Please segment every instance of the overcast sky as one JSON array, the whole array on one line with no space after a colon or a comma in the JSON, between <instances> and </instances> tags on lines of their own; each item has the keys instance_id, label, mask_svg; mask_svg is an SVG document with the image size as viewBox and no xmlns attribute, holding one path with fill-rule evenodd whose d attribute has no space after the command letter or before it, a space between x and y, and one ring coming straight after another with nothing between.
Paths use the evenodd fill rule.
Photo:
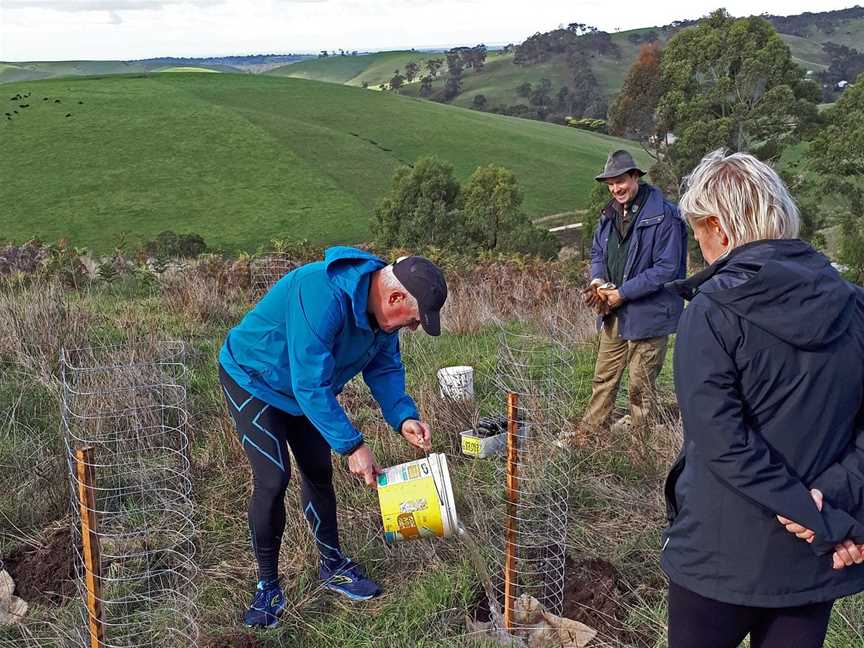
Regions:
<instances>
[{"instance_id":1,"label":"overcast sky","mask_svg":"<svg viewBox=\"0 0 864 648\"><path fill-rule=\"evenodd\" d=\"M105 0L0 0L0 61L95 59L132 59L165 56L202 56L263 53L312 52L335 48L373 50L519 42L537 31L545 31L570 22L584 22L608 31L666 24L676 19L697 18L722 5L736 16L764 13L787 15L817 9L814 0L669 0L664 2L588 0ZM855 1L820 0L818 10L838 9L855 5Z\"/></svg>"}]
</instances>

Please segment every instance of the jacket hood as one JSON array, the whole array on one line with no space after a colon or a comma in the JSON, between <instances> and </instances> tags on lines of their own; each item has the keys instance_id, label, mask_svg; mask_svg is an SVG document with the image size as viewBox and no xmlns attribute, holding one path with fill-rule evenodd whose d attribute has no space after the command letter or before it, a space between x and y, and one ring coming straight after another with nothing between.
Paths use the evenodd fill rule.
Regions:
<instances>
[{"instance_id":1,"label":"jacket hood","mask_svg":"<svg viewBox=\"0 0 864 648\"><path fill-rule=\"evenodd\" d=\"M372 328L367 311L368 305L368 297L371 274L387 265L384 261L376 256L362 250L345 246L338 246L325 249L324 264L326 273L332 284L347 294L350 298L353 314L356 322L359 327L371 330Z\"/></svg>"},{"instance_id":2,"label":"jacket hood","mask_svg":"<svg viewBox=\"0 0 864 648\"><path fill-rule=\"evenodd\" d=\"M671 283L670 287L689 300L700 294L793 346L804 349L814 349L827 345L847 331L855 311L856 291L831 265L828 259L802 240L760 240L737 248L730 254L689 279Z\"/></svg>"}]
</instances>

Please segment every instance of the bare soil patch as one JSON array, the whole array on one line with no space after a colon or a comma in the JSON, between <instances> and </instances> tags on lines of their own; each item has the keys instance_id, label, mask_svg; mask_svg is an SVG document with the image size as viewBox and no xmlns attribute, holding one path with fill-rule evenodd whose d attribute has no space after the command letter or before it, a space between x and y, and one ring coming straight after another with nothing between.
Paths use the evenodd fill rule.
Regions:
<instances>
[{"instance_id":1,"label":"bare soil patch","mask_svg":"<svg viewBox=\"0 0 864 648\"><path fill-rule=\"evenodd\" d=\"M3 568L8 571L16 585L16 595L29 603L48 604L60 604L65 599L75 595L75 563L70 529L66 525L48 532L44 545L39 549L23 546L13 549L9 555L2 557Z\"/></svg>"}]
</instances>

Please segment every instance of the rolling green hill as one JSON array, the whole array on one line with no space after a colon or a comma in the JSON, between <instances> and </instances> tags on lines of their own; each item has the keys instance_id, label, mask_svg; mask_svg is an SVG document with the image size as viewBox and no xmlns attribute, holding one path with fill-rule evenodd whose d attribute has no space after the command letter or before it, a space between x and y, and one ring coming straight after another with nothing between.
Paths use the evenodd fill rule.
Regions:
<instances>
[{"instance_id":1,"label":"rolling green hill","mask_svg":"<svg viewBox=\"0 0 864 648\"><path fill-rule=\"evenodd\" d=\"M549 124L482 113L396 95L319 82L254 75L179 73L38 81L8 85L2 112L17 109L12 119L0 118L0 200L4 206L0 230L3 238L22 240L37 236L49 241L64 237L102 252L111 248L121 232L134 241L148 238L165 229L201 234L211 246L252 249L272 238L305 238L322 243L357 242L366 238L368 219L398 166L432 154L450 162L463 180L479 165L497 163L515 171L525 194L525 209L533 217L585 207L592 180L609 150L625 143L621 140ZM18 92L31 92L27 109L7 99Z\"/></svg>"},{"instance_id":2,"label":"rolling green hill","mask_svg":"<svg viewBox=\"0 0 864 648\"><path fill-rule=\"evenodd\" d=\"M31 80L83 76L97 76L154 72L179 68L188 68L192 70L198 70L239 73L242 66L234 66L211 61L201 62L186 60L181 63L169 62L159 59L137 61L49 61L0 63L0 84Z\"/></svg>"},{"instance_id":3,"label":"rolling green hill","mask_svg":"<svg viewBox=\"0 0 864 648\"><path fill-rule=\"evenodd\" d=\"M404 50L383 52L353 56L333 56L303 61L275 68L267 73L273 75L300 78L359 86L365 82L372 86L389 81L397 69L404 71L404 66L413 61L422 67L429 58L445 58L442 52L436 52Z\"/></svg>"},{"instance_id":4,"label":"rolling green hill","mask_svg":"<svg viewBox=\"0 0 864 648\"><path fill-rule=\"evenodd\" d=\"M484 94L490 106L506 105L511 106L528 104L528 99L516 95L516 87L525 82L534 83L545 77L552 82L553 94L563 85L572 85L564 55L555 57L545 63L525 66L513 64L513 53L489 52L486 65L482 71L465 70L463 78L463 92L452 101L454 105L470 107L476 95ZM371 88L388 82L396 69L404 70L405 64L413 60L422 66L430 54L425 52L398 51L355 56L343 56L314 59L275 69L269 73L330 82L360 85L364 80ZM811 27L804 36L780 33L789 47L794 60L805 69L817 72L825 69L830 62L822 49L822 43L829 41L864 50L864 19L839 17L829 21L830 27ZM590 56L591 68L604 94L610 98L619 91L628 70L637 57L640 45L629 40L633 35L655 30L661 43L665 43L674 32L660 28L642 28L611 34L612 39L620 51L620 57L598 54ZM418 96L419 81L405 86L401 92L409 96ZM439 79L433 83L433 91L439 91L443 86L446 70L442 70ZM430 56L443 57L442 52Z\"/></svg>"}]
</instances>

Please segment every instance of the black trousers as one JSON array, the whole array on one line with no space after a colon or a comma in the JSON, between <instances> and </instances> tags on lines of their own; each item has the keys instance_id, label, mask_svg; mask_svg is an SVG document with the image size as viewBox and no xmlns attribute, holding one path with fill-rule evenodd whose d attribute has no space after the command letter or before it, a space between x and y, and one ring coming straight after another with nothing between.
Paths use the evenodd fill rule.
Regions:
<instances>
[{"instance_id":1,"label":"black trousers","mask_svg":"<svg viewBox=\"0 0 864 648\"><path fill-rule=\"evenodd\" d=\"M251 464L253 476L253 490L247 511L253 549L258 565L259 579L268 582L278 578L278 557L286 520L284 497L291 475L291 467L288 452L289 446L300 473L302 509L323 560L331 564L341 562L344 558L339 545L335 494L332 483L331 449L320 433L305 416L292 416L254 397L238 385L220 365L219 376L229 411L234 421L241 444Z\"/></svg>"},{"instance_id":2,"label":"black trousers","mask_svg":"<svg viewBox=\"0 0 864 648\"><path fill-rule=\"evenodd\" d=\"M834 601L801 606L781 608L764 608L733 605L706 598L670 582L668 596L668 648L736 648L749 633L752 648L818 648L823 645Z\"/></svg>"}]
</instances>

